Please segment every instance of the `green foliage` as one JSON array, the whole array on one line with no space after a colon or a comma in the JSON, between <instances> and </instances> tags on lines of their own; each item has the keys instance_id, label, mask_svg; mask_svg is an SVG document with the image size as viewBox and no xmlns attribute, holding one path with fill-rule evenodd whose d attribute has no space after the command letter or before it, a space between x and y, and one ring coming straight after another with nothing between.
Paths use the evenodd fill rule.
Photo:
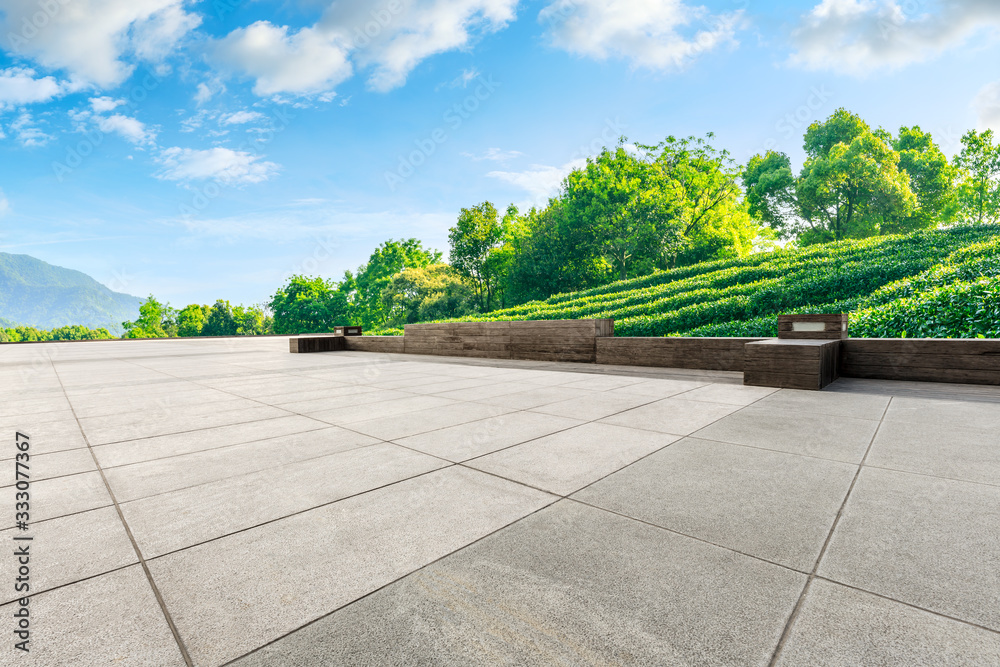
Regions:
<instances>
[{"instance_id":1,"label":"green foliage","mask_svg":"<svg viewBox=\"0 0 1000 667\"><path fill-rule=\"evenodd\" d=\"M336 283L317 277L309 277L297 275L290 278L288 282L275 293L268 304L273 316L273 331L278 334L322 333L332 331L334 326L352 323L346 320L347 303L344 293L337 289Z\"/></svg>"},{"instance_id":2,"label":"green foliage","mask_svg":"<svg viewBox=\"0 0 1000 667\"><path fill-rule=\"evenodd\" d=\"M487 201L468 209L462 208L456 226L449 229L450 252L449 259L452 267L474 285L480 309L484 311L492 310L495 298L503 304L504 286L511 256L510 252L501 248L507 237L507 230L518 215L518 209L511 204L501 219L493 204Z\"/></svg>"},{"instance_id":3,"label":"green foliage","mask_svg":"<svg viewBox=\"0 0 1000 667\"><path fill-rule=\"evenodd\" d=\"M955 272L939 275L940 282L959 278L970 281L997 274L1000 226L982 225L926 231L767 252L740 259L717 261L671 270L574 293L566 294L466 319L487 320L594 318L615 318L616 336L704 335L709 336L736 335L775 336L777 314L785 312L849 312L878 305L880 297L890 301L906 295L902 281L923 275L951 256ZM919 293L922 283L909 288Z\"/></svg>"},{"instance_id":4,"label":"green foliage","mask_svg":"<svg viewBox=\"0 0 1000 667\"><path fill-rule=\"evenodd\" d=\"M122 326L125 332L122 338L159 338L172 336L178 334L175 321L176 311L167 304L162 304L155 299L153 295L149 295L146 301L139 306L140 317L136 320L131 322L123 322Z\"/></svg>"},{"instance_id":5,"label":"green foliage","mask_svg":"<svg viewBox=\"0 0 1000 667\"><path fill-rule=\"evenodd\" d=\"M472 289L451 266L441 263L420 267L403 269L392 281L386 289L385 300L391 304L388 320L389 326L400 327L408 323L431 320L459 317L476 311L476 295Z\"/></svg>"},{"instance_id":6,"label":"green foliage","mask_svg":"<svg viewBox=\"0 0 1000 667\"><path fill-rule=\"evenodd\" d=\"M236 328L235 333L242 336L265 335L273 333L273 320L265 306L257 305L245 306L239 305L232 308L232 315Z\"/></svg>"},{"instance_id":7,"label":"green foliage","mask_svg":"<svg viewBox=\"0 0 1000 667\"><path fill-rule=\"evenodd\" d=\"M953 223L959 210L954 183L959 170L949 163L929 134L916 127L902 127L896 137L881 129L873 130L858 116L840 108L825 121L811 124L804 137L807 159L798 177L794 176L788 155L771 151L751 158L743 172L743 180L750 213L786 238L796 238L801 245L814 243L908 232Z\"/></svg>"},{"instance_id":8,"label":"green foliage","mask_svg":"<svg viewBox=\"0 0 1000 667\"><path fill-rule=\"evenodd\" d=\"M368 329L380 327L386 323L391 304L384 299L386 289L395 277L405 268L417 268L440 262L441 252L424 248L419 240L412 238L401 241L388 240L376 248L365 265L360 266L356 273L346 272L344 279L339 285L330 285L342 295L345 303L343 310L336 310L340 305L338 299L330 315L341 324L359 324ZM272 307L276 315L278 311Z\"/></svg>"},{"instance_id":9,"label":"green foliage","mask_svg":"<svg viewBox=\"0 0 1000 667\"><path fill-rule=\"evenodd\" d=\"M116 338L105 328L90 329L80 325L68 325L50 330L40 330L34 327L26 326L18 326L6 328L0 328L0 342L33 342L71 340L106 340Z\"/></svg>"},{"instance_id":10,"label":"green foliage","mask_svg":"<svg viewBox=\"0 0 1000 667\"><path fill-rule=\"evenodd\" d=\"M961 207L961 216L966 221L978 224L1000 222L1000 144L994 145L993 141L994 135L992 130L987 130L981 133L971 130L962 137L963 150L955 159L955 163L960 171L961 182L958 194Z\"/></svg>"},{"instance_id":11,"label":"green foliage","mask_svg":"<svg viewBox=\"0 0 1000 667\"><path fill-rule=\"evenodd\" d=\"M206 305L190 304L178 312L176 320L177 324L177 335L183 337L200 336L206 320L211 311L211 307Z\"/></svg>"},{"instance_id":12,"label":"green foliage","mask_svg":"<svg viewBox=\"0 0 1000 667\"><path fill-rule=\"evenodd\" d=\"M205 336L233 336L237 334L237 325L233 315L232 308L228 300L222 300L220 299L211 307L203 326L200 335Z\"/></svg>"}]
</instances>

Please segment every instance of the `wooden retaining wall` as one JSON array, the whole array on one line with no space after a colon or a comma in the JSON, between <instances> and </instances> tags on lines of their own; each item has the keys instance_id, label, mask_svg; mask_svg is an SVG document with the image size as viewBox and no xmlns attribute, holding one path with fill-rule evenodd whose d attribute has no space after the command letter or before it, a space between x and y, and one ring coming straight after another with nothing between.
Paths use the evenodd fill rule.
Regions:
<instances>
[{"instance_id":1,"label":"wooden retaining wall","mask_svg":"<svg viewBox=\"0 0 1000 667\"><path fill-rule=\"evenodd\" d=\"M406 325L404 336L342 336L343 349L360 351L506 359L517 359L744 372L749 384L773 382L767 386L823 386L838 375L843 377L1000 385L1000 339L849 339L832 341L835 345L817 347L814 341L783 340L781 346L753 345L760 342L780 340L768 338L669 338L613 337L613 320L547 320L525 321L434 323ZM334 341L306 342L311 336L290 341L290 349L303 352L337 349ZM796 343L805 350L798 355Z\"/></svg>"},{"instance_id":2,"label":"wooden retaining wall","mask_svg":"<svg viewBox=\"0 0 1000 667\"><path fill-rule=\"evenodd\" d=\"M717 338L689 338L671 337L661 338L641 337L597 338L597 364L644 366L727 371L744 371L744 346L748 343L764 339L747 337Z\"/></svg>"},{"instance_id":3,"label":"wooden retaining wall","mask_svg":"<svg viewBox=\"0 0 1000 667\"><path fill-rule=\"evenodd\" d=\"M345 336L344 338L346 349L352 351L358 351L388 353L404 353L404 341L402 336Z\"/></svg>"},{"instance_id":4,"label":"wooden retaining wall","mask_svg":"<svg viewBox=\"0 0 1000 667\"><path fill-rule=\"evenodd\" d=\"M841 342L840 361L840 374L845 377L1000 385L1000 339L848 339Z\"/></svg>"},{"instance_id":5,"label":"wooden retaining wall","mask_svg":"<svg viewBox=\"0 0 1000 667\"><path fill-rule=\"evenodd\" d=\"M613 319L594 319L590 320L558 320L435 323L408 324L404 328L404 349L405 353L450 356L595 363L597 359L597 340L613 335Z\"/></svg>"}]
</instances>

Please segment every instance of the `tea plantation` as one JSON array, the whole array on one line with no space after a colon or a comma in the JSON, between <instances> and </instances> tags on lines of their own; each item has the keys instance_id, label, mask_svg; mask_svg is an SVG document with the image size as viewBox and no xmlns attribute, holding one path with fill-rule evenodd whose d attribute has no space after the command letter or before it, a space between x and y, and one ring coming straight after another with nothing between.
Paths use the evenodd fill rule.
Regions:
<instances>
[{"instance_id":1,"label":"tea plantation","mask_svg":"<svg viewBox=\"0 0 1000 667\"><path fill-rule=\"evenodd\" d=\"M960 226L905 235L855 240L757 254L740 259L709 262L622 281L584 291L564 294L463 320L510 320L614 318L617 336L776 336L778 313L850 312L852 337L1000 337L1000 225Z\"/></svg>"}]
</instances>

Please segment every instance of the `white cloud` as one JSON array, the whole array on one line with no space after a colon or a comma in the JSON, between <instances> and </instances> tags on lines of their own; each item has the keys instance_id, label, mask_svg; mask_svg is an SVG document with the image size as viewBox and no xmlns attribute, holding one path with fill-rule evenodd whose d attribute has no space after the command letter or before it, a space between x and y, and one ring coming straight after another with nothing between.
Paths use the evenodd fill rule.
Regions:
<instances>
[{"instance_id":1,"label":"white cloud","mask_svg":"<svg viewBox=\"0 0 1000 667\"><path fill-rule=\"evenodd\" d=\"M114 110L117 107L125 103L125 100L119 99L115 99L105 96L103 97L96 97L89 100L92 110L96 113L103 113Z\"/></svg>"},{"instance_id":2,"label":"white cloud","mask_svg":"<svg viewBox=\"0 0 1000 667\"><path fill-rule=\"evenodd\" d=\"M490 171L487 176L507 182L527 192L530 200L529 205L544 205L549 198L556 195L564 178L573 170L586 166L586 158L579 158L566 163L559 167L543 165L533 165L527 170L519 172L505 171Z\"/></svg>"},{"instance_id":3,"label":"white cloud","mask_svg":"<svg viewBox=\"0 0 1000 667\"><path fill-rule=\"evenodd\" d=\"M922 0L918 2L897 0L823 0L803 17L792 38L798 50L791 57L791 63L813 70L829 70L858 75L863 75L879 69L892 69L928 59L961 44L979 31L1000 27L1000 4L994 0Z\"/></svg>"},{"instance_id":4,"label":"white cloud","mask_svg":"<svg viewBox=\"0 0 1000 667\"><path fill-rule=\"evenodd\" d=\"M223 117L220 121L221 124L225 125L244 124L265 118L262 113L243 110Z\"/></svg>"},{"instance_id":5,"label":"white cloud","mask_svg":"<svg viewBox=\"0 0 1000 667\"><path fill-rule=\"evenodd\" d=\"M245 151L237 151L220 147L202 150L173 147L163 151L158 160L165 167L156 177L166 180L188 181L201 180L214 180L227 185L263 182L278 172L279 166L274 163L260 160L260 157Z\"/></svg>"},{"instance_id":6,"label":"white cloud","mask_svg":"<svg viewBox=\"0 0 1000 667\"><path fill-rule=\"evenodd\" d=\"M318 25L350 42L357 48L355 58L361 66L375 68L368 80L369 87L378 91L387 91L402 85L411 71L423 60L433 55L468 46L475 34L498 31L514 20L517 0L402 0L398 14L392 15L387 11L379 17L368 0L349 0L332 3Z\"/></svg>"},{"instance_id":7,"label":"white cloud","mask_svg":"<svg viewBox=\"0 0 1000 667\"><path fill-rule=\"evenodd\" d=\"M108 117L96 117L99 129L105 133L117 133L130 142L136 145L153 144L156 134L146 128L144 124L136 119L119 114L115 114Z\"/></svg>"},{"instance_id":8,"label":"white cloud","mask_svg":"<svg viewBox=\"0 0 1000 667\"><path fill-rule=\"evenodd\" d=\"M29 113L23 112L11 123L10 128L14 133L19 143L24 147L38 147L46 145L53 137L47 134L37 127L33 118Z\"/></svg>"},{"instance_id":9,"label":"white cloud","mask_svg":"<svg viewBox=\"0 0 1000 667\"><path fill-rule=\"evenodd\" d=\"M978 125L980 129L993 129L995 132L1000 133L1000 80L986 85L979 92L973 102L973 107L977 114L978 118Z\"/></svg>"},{"instance_id":10,"label":"white cloud","mask_svg":"<svg viewBox=\"0 0 1000 667\"><path fill-rule=\"evenodd\" d=\"M27 68L12 67L4 70L0 70L0 108L17 106L48 101L61 95L64 91L64 87L51 76L40 78L35 78L35 71Z\"/></svg>"},{"instance_id":11,"label":"white cloud","mask_svg":"<svg viewBox=\"0 0 1000 667\"><path fill-rule=\"evenodd\" d=\"M636 66L654 69L680 69L695 58L720 46L735 43L735 32L742 19L741 11L712 15L706 7L686 5L682 0L555 0L539 13L539 20L549 25L548 35L553 45L575 54L602 60L613 57L624 58ZM681 28L688 28L689 37L681 33Z\"/></svg>"},{"instance_id":12,"label":"white cloud","mask_svg":"<svg viewBox=\"0 0 1000 667\"><path fill-rule=\"evenodd\" d=\"M237 29L215 44L214 55L216 61L225 67L256 79L254 93L260 96L268 96L284 93L309 95L326 92L349 77L352 72L345 47L334 38L312 28L306 28L290 33L287 26L276 26L266 21L259 21L247 27Z\"/></svg>"},{"instance_id":13,"label":"white cloud","mask_svg":"<svg viewBox=\"0 0 1000 667\"><path fill-rule=\"evenodd\" d=\"M31 58L45 67L66 70L78 82L86 82L103 87L111 87L121 83L131 72L134 65L123 62L129 55L153 63L159 63L188 32L200 23L200 18L183 10L185 0L80 0L41 3L36 0L0 0L0 43L7 51Z\"/></svg>"},{"instance_id":14,"label":"white cloud","mask_svg":"<svg viewBox=\"0 0 1000 667\"><path fill-rule=\"evenodd\" d=\"M6 216L10 211L10 206L9 201L2 190L0 190L0 218Z\"/></svg>"},{"instance_id":15,"label":"white cloud","mask_svg":"<svg viewBox=\"0 0 1000 667\"><path fill-rule=\"evenodd\" d=\"M435 54L466 47L477 34L499 30L513 19L517 0L406 0L375 7L367 0L341 0L330 3L317 24L297 30L263 21L235 30L214 44L213 59L223 68L255 79L254 92L260 96L285 95L319 95L330 91L353 74L353 64L372 70L367 83L373 90L386 91L402 85L411 71L423 60Z\"/></svg>"},{"instance_id":16,"label":"white cloud","mask_svg":"<svg viewBox=\"0 0 1000 667\"><path fill-rule=\"evenodd\" d=\"M196 93L194 97L197 104L200 105L212 98L217 91L218 93L217 86L210 86L206 83L203 82L198 84Z\"/></svg>"},{"instance_id":17,"label":"white cloud","mask_svg":"<svg viewBox=\"0 0 1000 667\"><path fill-rule=\"evenodd\" d=\"M509 151L504 151L498 148L491 147L481 155L477 155L469 153L462 153L462 155L476 161L481 161L486 160L490 161L505 162L515 158L525 155L518 151L513 150Z\"/></svg>"}]
</instances>

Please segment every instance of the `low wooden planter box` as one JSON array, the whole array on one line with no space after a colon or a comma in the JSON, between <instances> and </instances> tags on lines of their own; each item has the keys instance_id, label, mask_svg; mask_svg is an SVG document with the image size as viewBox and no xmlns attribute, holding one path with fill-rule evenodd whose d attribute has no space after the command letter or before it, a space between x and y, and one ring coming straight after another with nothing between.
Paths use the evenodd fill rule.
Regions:
<instances>
[{"instance_id":1,"label":"low wooden planter box","mask_svg":"<svg viewBox=\"0 0 1000 667\"><path fill-rule=\"evenodd\" d=\"M839 359L841 340L792 340L770 339L746 344L744 362L744 385L811 390L823 389L839 377Z\"/></svg>"}]
</instances>

